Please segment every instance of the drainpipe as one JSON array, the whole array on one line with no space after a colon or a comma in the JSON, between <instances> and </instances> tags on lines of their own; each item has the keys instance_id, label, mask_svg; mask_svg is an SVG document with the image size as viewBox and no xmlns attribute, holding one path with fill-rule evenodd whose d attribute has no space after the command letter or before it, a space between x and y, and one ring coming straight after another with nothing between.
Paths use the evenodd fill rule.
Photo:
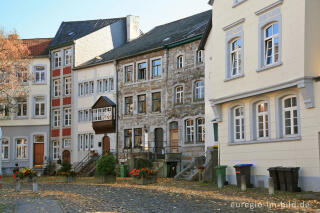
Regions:
<instances>
[{"instance_id":1,"label":"drainpipe","mask_svg":"<svg viewBox=\"0 0 320 213\"><path fill-rule=\"evenodd\" d=\"M119 159L119 153L118 155L119 151L118 144L119 143L118 141L119 131L118 127L119 129L119 109L118 92L118 74L117 67L118 63L115 59L114 63L116 75L116 80L115 78L116 84L115 88L116 92L116 159L119 160L118 157Z\"/></svg>"}]
</instances>

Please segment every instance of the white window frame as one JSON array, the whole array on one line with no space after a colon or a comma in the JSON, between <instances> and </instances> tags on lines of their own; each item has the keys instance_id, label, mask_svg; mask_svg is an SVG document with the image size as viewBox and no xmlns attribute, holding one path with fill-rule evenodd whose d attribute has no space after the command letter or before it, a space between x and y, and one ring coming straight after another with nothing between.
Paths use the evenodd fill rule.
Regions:
<instances>
[{"instance_id":1,"label":"white window frame","mask_svg":"<svg viewBox=\"0 0 320 213\"><path fill-rule=\"evenodd\" d=\"M98 80L97 81L97 93L103 93L103 86L104 84L102 79Z\"/></svg>"},{"instance_id":2,"label":"white window frame","mask_svg":"<svg viewBox=\"0 0 320 213\"><path fill-rule=\"evenodd\" d=\"M79 96L83 96L84 94L84 84L83 83L79 83L78 86L78 90Z\"/></svg>"},{"instance_id":3,"label":"white window frame","mask_svg":"<svg viewBox=\"0 0 320 213\"><path fill-rule=\"evenodd\" d=\"M66 96L70 96L71 94L72 86L72 82L71 77L65 77L64 80L64 95Z\"/></svg>"},{"instance_id":4,"label":"white window frame","mask_svg":"<svg viewBox=\"0 0 320 213\"><path fill-rule=\"evenodd\" d=\"M27 139L23 137L18 137L20 138L15 138L16 152L16 158L17 160L21 160L28 159L28 141ZM20 144L18 144L18 140L21 140L22 143L23 141L26 143Z\"/></svg>"},{"instance_id":5,"label":"white window frame","mask_svg":"<svg viewBox=\"0 0 320 213\"><path fill-rule=\"evenodd\" d=\"M196 53L196 60L197 64L202 64L204 61L204 57L203 56L204 52L202 50L198 50Z\"/></svg>"},{"instance_id":6,"label":"white window frame","mask_svg":"<svg viewBox=\"0 0 320 213\"><path fill-rule=\"evenodd\" d=\"M147 80L148 66L148 62L146 61L140 61L142 62L137 62L136 69L136 73L137 71L136 77L137 81L143 81ZM139 78L140 69L140 65L143 64L145 64L145 68L143 68L144 70L144 78Z\"/></svg>"},{"instance_id":7,"label":"white window frame","mask_svg":"<svg viewBox=\"0 0 320 213\"><path fill-rule=\"evenodd\" d=\"M134 110L134 105L133 96L127 96L129 97L124 97L124 114L127 115L132 115ZM126 100L127 98L131 98L132 100L132 104L131 102L130 106L131 104L130 111L129 113L127 109L127 104Z\"/></svg>"},{"instance_id":8,"label":"white window frame","mask_svg":"<svg viewBox=\"0 0 320 213\"><path fill-rule=\"evenodd\" d=\"M83 95L86 96L89 94L89 82L84 82L83 85Z\"/></svg>"},{"instance_id":9,"label":"white window frame","mask_svg":"<svg viewBox=\"0 0 320 213\"><path fill-rule=\"evenodd\" d=\"M65 66L72 65L72 48L68 48L70 49L65 49L64 52L64 62Z\"/></svg>"},{"instance_id":10,"label":"white window frame","mask_svg":"<svg viewBox=\"0 0 320 213\"><path fill-rule=\"evenodd\" d=\"M90 150L93 150L94 148L94 134L89 134L90 146Z\"/></svg>"},{"instance_id":11,"label":"white window frame","mask_svg":"<svg viewBox=\"0 0 320 213\"><path fill-rule=\"evenodd\" d=\"M185 143L194 143L194 120L192 119L187 119L184 121L185 131ZM187 122L192 122L192 124L191 124Z\"/></svg>"},{"instance_id":12,"label":"white window frame","mask_svg":"<svg viewBox=\"0 0 320 213\"><path fill-rule=\"evenodd\" d=\"M35 76L34 79L35 77L34 82L36 84L42 84L46 83L46 66L44 65L35 65L34 67L33 65L34 75ZM43 67L43 70L38 70L39 67ZM40 78L40 79L38 78L39 76Z\"/></svg>"},{"instance_id":13,"label":"white window frame","mask_svg":"<svg viewBox=\"0 0 320 213\"><path fill-rule=\"evenodd\" d=\"M282 120L283 136L286 137L297 137L299 134L299 124L300 126L299 119L299 113L298 104L298 100L297 96L293 95L289 96L287 96L282 99ZM290 119L289 117L290 125L287 127L290 127L290 134L286 134L286 120L285 113L288 112L290 113ZM285 107L285 101L289 99L291 99L291 107ZM292 106L293 104L292 100L294 99L295 97L296 102L296 106ZM296 119L297 121L297 125L294 124L294 120ZM294 129L296 125L297 130L296 134ZM296 112L296 118L294 115L295 113L293 112Z\"/></svg>"},{"instance_id":14,"label":"white window frame","mask_svg":"<svg viewBox=\"0 0 320 213\"><path fill-rule=\"evenodd\" d=\"M125 65L123 69L124 71L124 82L127 83L133 83L134 79L133 77L134 75L134 65L132 64L128 64L130 65ZM131 79L127 79L128 76L127 75L128 72L131 72L131 76L130 74ZM129 67L131 67L131 70L128 70Z\"/></svg>"},{"instance_id":15,"label":"white window frame","mask_svg":"<svg viewBox=\"0 0 320 213\"><path fill-rule=\"evenodd\" d=\"M8 104L2 103L0 103L0 119L7 119L9 116L9 109Z\"/></svg>"},{"instance_id":16,"label":"white window frame","mask_svg":"<svg viewBox=\"0 0 320 213\"><path fill-rule=\"evenodd\" d=\"M270 66L274 64L279 63L280 57L279 59L280 53L280 33L279 28L280 26L278 22L272 22L264 28L263 33L264 31L264 65L266 66ZM266 37L267 30L271 27L272 27L272 35L268 37ZM267 63L268 61L269 56L268 55L268 50L271 49L271 56L269 57L272 57L271 63ZM278 41L278 51L276 54L275 44L275 40L277 39ZM274 26L277 25L278 31L275 35L274 33ZM278 59L279 60L275 61L275 57L277 54ZM271 46L269 49L268 45L271 41Z\"/></svg>"},{"instance_id":17,"label":"white window frame","mask_svg":"<svg viewBox=\"0 0 320 213\"><path fill-rule=\"evenodd\" d=\"M196 121L196 139L198 143L205 143L205 118L201 117L199 118L197 118ZM199 123L199 121L203 121L203 123ZM199 139L200 137L200 141ZM202 131L199 131L200 130Z\"/></svg>"},{"instance_id":18,"label":"white window frame","mask_svg":"<svg viewBox=\"0 0 320 213\"><path fill-rule=\"evenodd\" d=\"M238 37L238 38L233 39L230 43L230 76L233 77L239 76L242 72L242 62L243 64L242 57L242 43L243 45L242 39ZM234 49L233 47L235 43L238 43L237 48ZM241 44L240 48L239 46L239 40Z\"/></svg>"},{"instance_id":19,"label":"white window frame","mask_svg":"<svg viewBox=\"0 0 320 213\"><path fill-rule=\"evenodd\" d=\"M54 79L53 82L53 95L54 97L58 97L61 96L61 80L59 79Z\"/></svg>"},{"instance_id":20,"label":"white window frame","mask_svg":"<svg viewBox=\"0 0 320 213\"><path fill-rule=\"evenodd\" d=\"M3 138L1 139L2 141L2 149L1 156L2 160L7 161L10 159L10 142L8 138ZM5 156L5 148L7 148L7 158L3 157ZM4 142L6 141L7 143Z\"/></svg>"},{"instance_id":21,"label":"white window frame","mask_svg":"<svg viewBox=\"0 0 320 213\"><path fill-rule=\"evenodd\" d=\"M28 103L27 99L24 99L24 101L18 100L17 101L17 108L16 117L19 118L26 118L28 115ZM24 105L26 109L25 115L24 113L23 115L24 109ZM21 115L17 115L19 114L19 111Z\"/></svg>"},{"instance_id":22,"label":"white window frame","mask_svg":"<svg viewBox=\"0 0 320 213\"><path fill-rule=\"evenodd\" d=\"M55 140L53 141L52 142L53 151L52 154L53 160L59 160L59 152L60 148L59 141Z\"/></svg>"},{"instance_id":23,"label":"white window frame","mask_svg":"<svg viewBox=\"0 0 320 213\"><path fill-rule=\"evenodd\" d=\"M244 141L245 139L245 124L244 107L242 106L238 106L233 109L233 139L235 142ZM236 112L239 108L240 115L236 115ZM239 133L237 130L237 126L239 126ZM240 138L237 138L237 133L239 134ZM239 121L239 125L237 125L237 121Z\"/></svg>"},{"instance_id":24,"label":"white window frame","mask_svg":"<svg viewBox=\"0 0 320 213\"><path fill-rule=\"evenodd\" d=\"M105 79L103 79L103 93L105 93L109 91L109 87L107 86L109 86L109 82L107 78Z\"/></svg>"},{"instance_id":25,"label":"white window frame","mask_svg":"<svg viewBox=\"0 0 320 213\"><path fill-rule=\"evenodd\" d=\"M64 126L71 126L71 115L72 111L71 113L71 108L64 108L64 120L63 118L64 124L63 122Z\"/></svg>"},{"instance_id":26,"label":"white window frame","mask_svg":"<svg viewBox=\"0 0 320 213\"><path fill-rule=\"evenodd\" d=\"M109 78L109 85L108 83L109 87L109 91L113 91L114 89L114 79L113 78Z\"/></svg>"},{"instance_id":27,"label":"white window frame","mask_svg":"<svg viewBox=\"0 0 320 213\"><path fill-rule=\"evenodd\" d=\"M54 57L54 62L53 64L54 68L58 68L62 66L62 60L61 51L56 51L53 53Z\"/></svg>"},{"instance_id":28,"label":"white window frame","mask_svg":"<svg viewBox=\"0 0 320 213\"><path fill-rule=\"evenodd\" d=\"M179 55L177 58L177 69L182 69L184 66L184 56L183 55Z\"/></svg>"},{"instance_id":29,"label":"white window frame","mask_svg":"<svg viewBox=\"0 0 320 213\"><path fill-rule=\"evenodd\" d=\"M71 138L67 138L63 139L63 147L66 148L71 148Z\"/></svg>"},{"instance_id":30,"label":"white window frame","mask_svg":"<svg viewBox=\"0 0 320 213\"><path fill-rule=\"evenodd\" d=\"M174 97L175 101L175 104L183 104L184 102L184 87L181 85L179 85L175 87L175 99ZM179 88L181 88L183 89L178 91Z\"/></svg>"},{"instance_id":31,"label":"white window frame","mask_svg":"<svg viewBox=\"0 0 320 213\"><path fill-rule=\"evenodd\" d=\"M203 100L205 96L205 92L204 94L205 90L204 92L205 88L204 81L202 80L197 80L199 81L195 81L194 84L194 99L195 101L199 100Z\"/></svg>"},{"instance_id":32,"label":"white window frame","mask_svg":"<svg viewBox=\"0 0 320 213\"><path fill-rule=\"evenodd\" d=\"M162 58L154 58L156 59L152 59L151 62L151 78L153 79L157 78L161 78L162 76ZM157 61L160 61L160 65L155 65L153 64ZM155 70L157 70L156 75L153 74L155 74Z\"/></svg>"},{"instance_id":33,"label":"white window frame","mask_svg":"<svg viewBox=\"0 0 320 213\"><path fill-rule=\"evenodd\" d=\"M89 84L89 92L90 94L94 94L94 81L90 81Z\"/></svg>"},{"instance_id":34,"label":"white window frame","mask_svg":"<svg viewBox=\"0 0 320 213\"><path fill-rule=\"evenodd\" d=\"M34 108L33 113L34 111L34 117L44 117L46 114L46 100L45 96L35 96L34 99ZM37 112L37 104L38 106L39 112ZM43 99L40 101L36 99L41 99L39 98ZM43 110L43 114L41 114L42 108Z\"/></svg>"},{"instance_id":35,"label":"white window frame","mask_svg":"<svg viewBox=\"0 0 320 213\"><path fill-rule=\"evenodd\" d=\"M256 103L256 136L258 140L270 138L270 129L269 118L270 120L269 113L269 106L268 102L264 101L263 101ZM262 130L259 125L260 121L259 122L259 117L262 117ZM263 106L264 111L260 112L259 113L259 108L262 104ZM260 131L264 132L263 133L263 136L260 136ZM267 109L265 109L265 106L267 106Z\"/></svg>"},{"instance_id":36,"label":"white window frame","mask_svg":"<svg viewBox=\"0 0 320 213\"><path fill-rule=\"evenodd\" d=\"M60 123L61 121L61 114L59 109L55 109L52 111L53 121L53 127L58 127L62 124Z\"/></svg>"}]
</instances>

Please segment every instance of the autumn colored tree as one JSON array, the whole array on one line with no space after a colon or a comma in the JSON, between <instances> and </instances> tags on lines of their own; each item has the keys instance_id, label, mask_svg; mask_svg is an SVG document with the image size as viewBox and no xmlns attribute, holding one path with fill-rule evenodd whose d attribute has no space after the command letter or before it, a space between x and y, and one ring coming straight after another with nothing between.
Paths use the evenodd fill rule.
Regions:
<instances>
[{"instance_id":1,"label":"autumn colored tree","mask_svg":"<svg viewBox=\"0 0 320 213\"><path fill-rule=\"evenodd\" d=\"M29 55L30 53L27 47L19 37L16 31L10 32L6 32L0 29L0 114L11 112L15 109L16 101L19 97L24 97L28 94L29 88L27 84L29 80L33 78L32 71L28 69L30 59Z\"/></svg>"}]
</instances>

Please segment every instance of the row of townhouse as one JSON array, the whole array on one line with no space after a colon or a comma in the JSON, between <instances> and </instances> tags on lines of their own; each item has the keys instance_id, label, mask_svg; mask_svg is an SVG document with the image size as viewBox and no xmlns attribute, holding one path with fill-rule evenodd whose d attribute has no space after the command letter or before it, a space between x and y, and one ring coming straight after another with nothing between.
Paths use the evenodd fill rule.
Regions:
<instances>
[{"instance_id":1,"label":"row of townhouse","mask_svg":"<svg viewBox=\"0 0 320 213\"><path fill-rule=\"evenodd\" d=\"M94 152L101 154L108 150L116 154L121 162L126 162L128 158L145 156L151 154L153 159L163 159L167 153L175 153L177 157L165 162L183 168L195 157L204 156L205 144L204 84L204 52L197 49L211 16L211 10L202 13L173 22L159 26L143 35L139 28L139 17L129 16L122 18L67 22L63 22L53 39L35 39L34 41L47 43L35 44L29 48L44 48L42 53L32 58L30 68L34 70L37 79L39 75L42 82L29 82L31 89L27 99L18 105L21 116L12 115L6 112L0 122L3 132L2 156L4 173L9 173L16 167L37 167L42 168L50 162L60 163L67 160L75 166Z\"/></svg>"},{"instance_id":2,"label":"row of townhouse","mask_svg":"<svg viewBox=\"0 0 320 213\"><path fill-rule=\"evenodd\" d=\"M300 167L299 184L302 190L315 191L320 191L320 85L319 81L320 73L320 25L315 22L320 19L320 0L266 0L262 1L240 0L213 0L209 2L213 7L212 22L209 26L200 46L205 52L206 122L206 137L212 139L219 128L219 134L215 138L219 144L220 164L227 165L227 178L230 183L236 183L236 176L233 165L240 163L253 163L251 182L257 187L267 187L269 174L267 169L275 166ZM206 147L212 146L216 140L206 140Z\"/></svg>"}]
</instances>

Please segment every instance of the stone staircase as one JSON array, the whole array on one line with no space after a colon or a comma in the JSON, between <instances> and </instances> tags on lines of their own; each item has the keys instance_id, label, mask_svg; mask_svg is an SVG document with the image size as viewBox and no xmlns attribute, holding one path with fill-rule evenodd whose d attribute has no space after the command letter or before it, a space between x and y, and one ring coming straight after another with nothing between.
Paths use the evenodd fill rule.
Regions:
<instances>
[{"instance_id":1,"label":"stone staircase","mask_svg":"<svg viewBox=\"0 0 320 213\"><path fill-rule=\"evenodd\" d=\"M186 171L180 176L179 180L192 181L196 179L197 177L198 179L198 169L194 167L192 168L191 168Z\"/></svg>"},{"instance_id":2,"label":"stone staircase","mask_svg":"<svg viewBox=\"0 0 320 213\"><path fill-rule=\"evenodd\" d=\"M76 172L77 176L82 177L89 177L94 176L96 167L96 165L100 157L101 156L92 156L94 157L89 157L91 158L80 167L82 168L78 168Z\"/></svg>"},{"instance_id":3,"label":"stone staircase","mask_svg":"<svg viewBox=\"0 0 320 213\"><path fill-rule=\"evenodd\" d=\"M198 165L203 165L205 161L205 160L204 156L200 157L193 158L192 162L185 168L177 174L174 178L174 180L179 180L192 181L197 179L199 174L198 167Z\"/></svg>"}]
</instances>

